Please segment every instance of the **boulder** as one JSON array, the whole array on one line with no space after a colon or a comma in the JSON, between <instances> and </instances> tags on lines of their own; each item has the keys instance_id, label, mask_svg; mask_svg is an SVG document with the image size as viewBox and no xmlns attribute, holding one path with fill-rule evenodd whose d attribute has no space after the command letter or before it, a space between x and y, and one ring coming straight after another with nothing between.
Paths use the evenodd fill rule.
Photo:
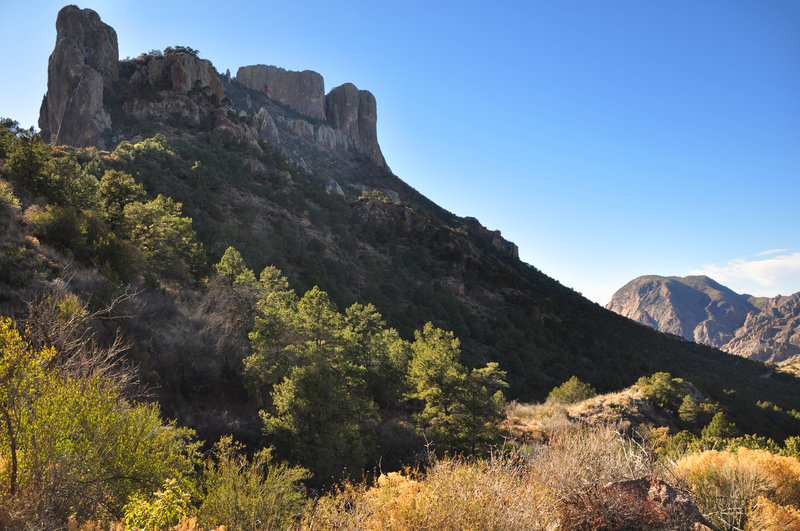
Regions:
<instances>
[{"instance_id":1,"label":"boulder","mask_svg":"<svg viewBox=\"0 0 800 531\"><path fill-rule=\"evenodd\" d=\"M324 81L321 75L315 72L307 70L300 72L287 70L275 66L261 65L242 66L238 69L235 80L249 88L263 93L271 99L275 100L308 117L325 120L325 104Z\"/></svg>"},{"instance_id":2,"label":"boulder","mask_svg":"<svg viewBox=\"0 0 800 531\"><path fill-rule=\"evenodd\" d=\"M57 144L66 144L76 146L87 146L94 145L105 147L100 134L111 126L111 117L103 108L104 96L113 90L118 78L118 45L116 31L102 21L95 11L71 5L65 7L59 12L56 23L57 34L56 45L49 59L48 70L48 87L40 110L39 125L43 140Z\"/></svg>"}]
</instances>

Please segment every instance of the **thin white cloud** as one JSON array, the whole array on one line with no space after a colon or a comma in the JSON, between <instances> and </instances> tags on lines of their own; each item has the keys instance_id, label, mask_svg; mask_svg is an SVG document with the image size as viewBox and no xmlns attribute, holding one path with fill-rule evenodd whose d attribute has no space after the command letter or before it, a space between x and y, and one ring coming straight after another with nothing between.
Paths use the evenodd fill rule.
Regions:
<instances>
[{"instance_id":1,"label":"thin white cloud","mask_svg":"<svg viewBox=\"0 0 800 531\"><path fill-rule=\"evenodd\" d=\"M784 289L788 288L791 292L800 290L800 252L792 252L782 249L777 249L760 253L754 257L733 259L725 264L711 264L689 272L693 275L706 275L724 284L744 284L755 285L765 288Z\"/></svg>"},{"instance_id":2,"label":"thin white cloud","mask_svg":"<svg viewBox=\"0 0 800 531\"><path fill-rule=\"evenodd\" d=\"M758 253L754 256L767 256L772 255L789 253L790 249L772 249L774 250L769 250Z\"/></svg>"}]
</instances>

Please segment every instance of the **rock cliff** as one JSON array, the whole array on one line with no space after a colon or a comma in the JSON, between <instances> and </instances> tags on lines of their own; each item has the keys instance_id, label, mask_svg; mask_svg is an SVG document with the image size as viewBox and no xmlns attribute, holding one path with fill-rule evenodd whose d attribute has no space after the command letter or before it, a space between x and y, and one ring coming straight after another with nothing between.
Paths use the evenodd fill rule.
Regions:
<instances>
[{"instance_id":1,"label":"rock cliff","mask_svg":"<svg viewBox=\"0 0 800 531\"><path fill-rule=\"evenodd\" d=\"M323 77L318 73L308 70L300 72L287 70L275 66L261 65L239 67L235 79L240 83L253 90L262 92L268 97L279 102L304 115L312 118L325 120L325 106L324 83Z\"/></svg>"},{"instance_id":2,"label":"rock cliff","mask_svg":"<svg viewBox=\"0 0 800 531\"><path fill-rule=\"evenodd\" d=\"M299 167L307 171L309 155L320 149L339 159L363 158L387 170L377 139L377 105L373 95L348 83L335 88L326 97L323 76L311 71L295 72L274 66L256 65L239 67L236 77L220 76L209 61L198 58L195 51L184 47L169 48L163 52L150 52L132 60L119 61L116 33L92 10L67 5L58 15L56 46L50 58L47 93L41 107L39 124L45 141L61 144L105 147L127 137L131 120L175 120L178 116L189 125L215 128L217 122L226 122L223 127L237 134L236 140L251 143L264 140ZM252 117L253 123L238 127L220 112L199 108L196 101L178 97L195 91L215 97L217 103L234 100L235 110ZM238 99L227 91L238 86L251 90Z\"/></svg>"},{"instance_id":3,"label":"rock cliff","mask_svg":"<svg viewBox=\"0 0 800 531\"><path fill-rule=\"evenodd\" d=\"M101 134L112 126L110 115L104 108L104 97L113 90L118 77L118 48L116 32L102 21L96 12L71 5L60 10L56 21L57 36L55 48L49 59L48 70L48 88L43 100L40 112L39 125L43 139L48 142L78 146L103 145Z\"/></svg>"},{"instance_id":4,"label":"rock cliff","mask_svg":"<svg viewBox=\"0 0 800 531\"><path fill-rule=\"evenodd\" d=\"M616 292L606 307L615 312L656 329L735 354L763 361L782 361L800 354L800 293L787 297L761 298L738 294L705 276L674 277L644 276L631 281Z\"/></svg>"},{"instance_id":5,"label":"rock cliff","mask_svg":"<svg viewBox=\"0 0 800 531\"><path fill-rule=\"evenodd\" d=\"M320 147L339 155L345 155L351 152L363 155L380 167L386 167L377 139L377 106L375 98L369 91L359 90L350 82L335 88L325 95L324 90L324 81L321 75L312 71L290 71L273 66L261 65L239 67L234 81L275 101L297 112L301 116L286 116L272 117L264 107L258 108L261 137L283 151L281 138L274 126L276 122L282 122L285 128L303 139L315 143ZM252 96L246 95L240 103L251 112L256 112Z\"/></svg>"}]
</instances>

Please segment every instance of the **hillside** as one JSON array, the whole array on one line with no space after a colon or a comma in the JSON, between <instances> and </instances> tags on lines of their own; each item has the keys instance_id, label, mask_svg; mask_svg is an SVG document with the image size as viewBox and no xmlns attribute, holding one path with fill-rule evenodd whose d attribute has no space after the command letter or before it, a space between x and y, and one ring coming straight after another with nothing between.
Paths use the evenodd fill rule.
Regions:
<instances>
[{"instance_id":1,"label":"hillside","mask_svg":"<svg viewBox=\"0 0 800 531\"><path fill-rule=\"evenodd\" d=\"M38 132L0 118L0 529L558 529L791 528L800 522L800 390L796 376L641 324L602 308L520 260L517 246L470 217L459 218L394 176L377 140L377 100L349 82L327 91L319 73L256 64L221 74L195 50L182 44L119 60L116 33L95 11L68 6L59 11ZM705 335L716 340L757 309L793 322L797 298L762 300L737 295L707 278L671 279L664 291L704 305L660 312L681 334L706 311Z\"/></svg>"},{"instance_id":2,"label":"hillside","mask_svg":"<svg viewBox=\"0 0 800 531\"><path fill-rule=\"evenodd\" d=\"M800 293L770 298L738 294L705 276L673 277L644 276L633 280L616 292L607 306L609 310L661 331L714 347L733 354L762 361L783 362L800 355Z\"/></svg>"},{"instance_id":3,"label":"hillside","mask_svg":"<svg viewBox=\"0 0 800 531\"><path fill-rule=\"evenodd\" d=\"M742 405L745 417L759 399L779 405L781 410L800 409L800 390L794 377L775 373L758 363L659 333L607 311L518 259L517 247L472 218L460 218L431 202L392 173L377 144L377 103L372 95L348 83L325 93L322 75L257 65L240 68L236 75L220 74L192 48L180 46L119 61L115 33L95 12L70 6L58 13L56 47L50 60L48 86L40 121L42 139L64 147L99 177L106 171L130 173L152 199L162 194L180 202L208 256L170 279L137 269L132 262L98 255L96 242L74 247L38 233L42 245L27 254L54 255L49 266L30 271L31 257L4 262L4 312L20 315L28 294L51 284L65 263L79 269L68 288L87 298L117 282L139 293L129 302L123 332L134 342L129 357L139 365L147 383L157 391L167 413L213 434L235 425L252 431L256 408L243 388L240 361L249 355L247 312L236 341L224 341L213 321L225 308L213 305L204 279L213 276L212 266L230 246L240 251L248 267L257 272L272 264L280 269L299 294L318 284L341 309L357 302L374 304L388 324L408 339L428 321L460 337L464 362L474 368L495 360L508 375L510 399L537 400L574 373L602 391L621 389L645 374L663 370L705 386L717 399ZM33 230L23 216L10 215L8 223L19 227L19 240L5 234L7 248L17 248ZM787 425L778 433L800 433L800 426ZM30 208L38 200L34 195L22 207Z\"/></svg>"}]
</instances>

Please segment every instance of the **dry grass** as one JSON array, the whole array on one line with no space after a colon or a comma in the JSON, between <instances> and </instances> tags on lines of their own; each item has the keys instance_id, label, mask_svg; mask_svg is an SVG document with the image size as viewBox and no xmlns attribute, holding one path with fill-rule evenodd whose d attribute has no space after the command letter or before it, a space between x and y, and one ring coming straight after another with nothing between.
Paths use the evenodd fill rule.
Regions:
<instances>
[{"instance_id":1,"label":"dry grass","mask_svg":"<svg viewBox=\"0 0 800 531\"><path fill-rule=\"evenodd\" d=\"M66 528L67 531L127 531L124 523L120 521L112 522L91 521L82 523L78 523L73 516L68 521ZM206 530L199 525L196 518L190 518L184 517L180 523L170 528L170 531L227 531L224 526Z\"/></svg>"},{"instance_id":2,"label":"dry grass","mask_svg":"<svg viewBox=\"0 0 800 531\"><path fill-rule=\"evenodd\" d=\"M552 516L543 512L543 493L529 472L518 462L505 458L486 461L474 461L462 459L444 459L433 464L423 476L413 473L405 474L393 473L382 475L375 486L369 487L363 484L345 484L338 493L320 499L303 523L303 529L414 530L486 529L505 530L555 528Z\"/></svg>"},{"instance_id":3,"label":"dry grass","mask_svg":"<svg viewBox=\"0 0 800 531\"><path fill-rule=\"evenodd\" d=\"M741 448L734 452L712 450L686 456L676 463L676 471L691 489L700 508L712 522L724 529L744 529L751 508L758 506L757 499L761 497L776 505L796 508L800 502L800 462L795 458L776 455L766 451ZM763 508L758 514L767 519L771 512L766 503L762 503Z\"/></svg>"}]
</instances>

